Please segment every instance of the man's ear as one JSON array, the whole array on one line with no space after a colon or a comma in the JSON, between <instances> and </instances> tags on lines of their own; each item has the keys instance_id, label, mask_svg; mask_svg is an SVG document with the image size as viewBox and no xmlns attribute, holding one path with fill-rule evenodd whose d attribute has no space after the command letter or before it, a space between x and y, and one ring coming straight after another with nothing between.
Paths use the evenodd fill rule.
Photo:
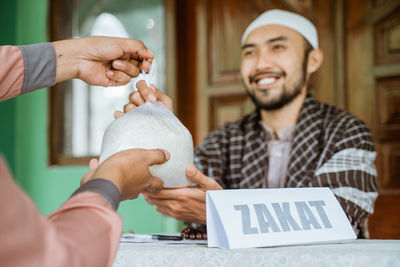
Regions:
<instances>
[{"instance_id":1,"label":"man's ear","mask_svg":"<svg viewBox=\"0 0 400 267\"><path fill-rule=\"evenodd\" d=\"M309 52L308 59L307 69L307 73L313 73L318 70L321 65L323 61L323 54L322 50L318 49L313 49L313 50Z\"/></svg>"}]
</instances>

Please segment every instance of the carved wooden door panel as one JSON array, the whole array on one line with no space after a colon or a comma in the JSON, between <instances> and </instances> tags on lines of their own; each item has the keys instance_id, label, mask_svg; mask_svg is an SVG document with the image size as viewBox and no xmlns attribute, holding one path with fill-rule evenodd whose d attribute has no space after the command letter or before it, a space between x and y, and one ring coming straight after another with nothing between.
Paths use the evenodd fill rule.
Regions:
<instances>
[{"instance_id":1,"label":"carved wooden door panel","mask_svg":"<svg viewBox=\"0 0 400 267\"><path fill-rule=\"evenodd\" d=\"M379 196L375 205L375 212L369 219L369 229L371 238L400 238L400 0L372 0L367 2L363 0L346 2L347 18L346 26L347 46L347 88L348 110L362 118L369 125L373 132L376 149L378 154L376 163L378 171Z\"/></svg>"}]
</instances>

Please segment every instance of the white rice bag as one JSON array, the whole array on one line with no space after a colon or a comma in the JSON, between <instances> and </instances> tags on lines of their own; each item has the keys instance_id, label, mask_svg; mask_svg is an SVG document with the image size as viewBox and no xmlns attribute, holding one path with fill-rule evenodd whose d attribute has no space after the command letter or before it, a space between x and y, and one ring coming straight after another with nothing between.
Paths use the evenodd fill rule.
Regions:
<instances>
[{"instance_id":1,"label":"white rice bag","mask_svg":"<svg viewBox=\"0 0 400 267\"><path fill-rule=\"evenodd\" d=\"M101 163L107 158L120 151L133 148L156 149L166 149L170 154L170 158L166 163L159 165L154 165L149 168L152 174L163 180L164 186L169 188L178 187L184 187L190 185L191 181L186 176L186 169L188 165L193 163L193 143L191 134L187 129L179 120L163 103L159 102L154 103L146 102L146 103L124 114L112 122L106 130L104 134L101 152L99 161ZM132 168L136 168L133 163Z\"/></svg>"}]
</instances>

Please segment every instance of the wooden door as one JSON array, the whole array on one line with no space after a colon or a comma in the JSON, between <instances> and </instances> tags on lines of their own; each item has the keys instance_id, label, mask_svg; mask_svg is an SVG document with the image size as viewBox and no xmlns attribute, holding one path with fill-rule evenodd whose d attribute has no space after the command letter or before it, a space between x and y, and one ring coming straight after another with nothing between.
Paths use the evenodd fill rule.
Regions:
<instances>
[{"instance_id":1,"label":"wooden door","mask_svg":"<svg viewBox=\"0 0 400 267\"><path fill-rule=\"evenodd\" d=\"M371 129L375 138L378 155L377 163L380 195L376 204L376 212L371 218L369 227L372 238L400 238L400 66L400 32L399 0L215 0L175 0L176 16L176 63L177 70L175 100L177 114L194 136L195 145L200 145L205 136L213 129L228 121L234 121L252 110L252 106L246 95L240 80L240 42L242 34L249 23L267 9L279 8L300 13L312 20L316 24L319 34L320 46L324 53L324 62L319 71L313 76L312 83L313 92L316 99L340 107L363 119Z\"/></svg>"},{"instance_id":2,"label":"wooden door","mask_svg":"<svg viewBox=\"0 0 400 267\"><path fill-rule=\"evenodd\" d=\"M347 20L345 29L346 33L347 91L347 109L363 119L372 130L378 155L376 163L378 171L379 196L375 204L375 213L368 219L370 238L400 238L400 0L353 0L347 1L345 6Z\"/></svg>"}]
</instances>

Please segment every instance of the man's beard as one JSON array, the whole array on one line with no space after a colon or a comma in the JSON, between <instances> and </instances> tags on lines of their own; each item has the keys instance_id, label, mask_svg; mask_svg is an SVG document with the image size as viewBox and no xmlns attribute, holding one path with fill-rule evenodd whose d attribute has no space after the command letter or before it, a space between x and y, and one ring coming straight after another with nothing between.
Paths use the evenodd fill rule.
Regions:
<instances>
[{"instance_id":1,"label":"man's beard","mask_svg":"<svg viewBox=\"0 0 400 267\"><path fill-rule=\"evenodd\" d=\"M282 92L278 97L278 98L266 103L263 102L258 99L257 98L254 93L251 93L248 87L243 83L245 87L247 93L251 99L258 109L264 110L268 111L277 110L281 108L295 99L301 92L306 82L306 72L308 57L308 53L304 58L302 65L301 75L296 81L294 86L294 90L287 90L286 86L283 84ZM286 77L286 73L282 73L282 77Z\"/></svg>"}]
</instances>

